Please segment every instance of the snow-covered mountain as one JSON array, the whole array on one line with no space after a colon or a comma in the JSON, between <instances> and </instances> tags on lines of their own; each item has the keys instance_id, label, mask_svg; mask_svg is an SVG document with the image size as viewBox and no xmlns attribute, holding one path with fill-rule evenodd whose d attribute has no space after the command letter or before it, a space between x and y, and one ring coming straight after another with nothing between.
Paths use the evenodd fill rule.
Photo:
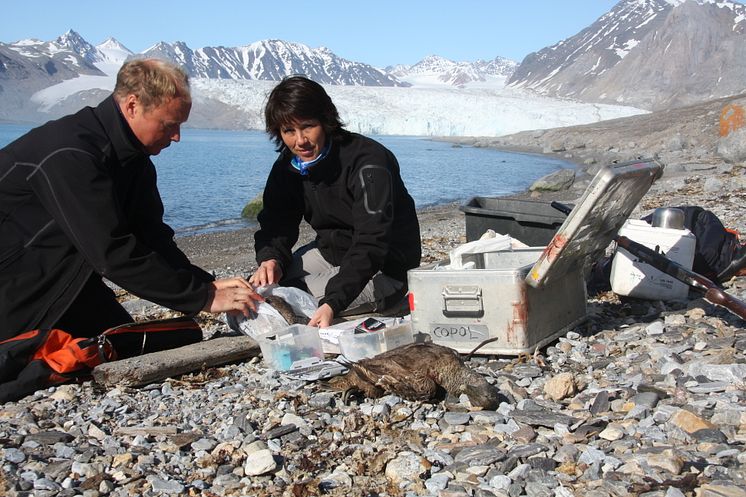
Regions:
<instances>
[{"instance_id":1,"label":"snow-covered mountain","mask_svg":"<svg viewBox=\"0 0 746 497\"><path fill-rule=\"evenodd\" d=\"M145 51L144 56L164 58L185 67L190 76L197 78L245 80L279 80L290 74L304 74L322 84L331 84L365 86L408 86L390 75L368 64L349 61L337 56L325 47L314 49L302 44L278 40L263 40L240 47L208 47L192 50L183 41L172 44L161 42Z\"/></svg>"},{"instance_id":2,"label":"snow-covered mountain","mask_svg":"<svg viewBox=\"0 0 746 497\"><path fill-rule=\"evenodd\" d=\"M458 87L463 87L469 84L475 86L481 83L495 83L499 86L503 86L506 79L510 76L517 66L517 62L501 57L497 57L491 61L479 60L475 62L455 62L439 56L432 55L411 66L398 65L387 68L388 72L399 79L417 85L440 85L445 84Z\"/></svg>"},{"instance_id":3,"label":"snow-covered mountain","mask_svg":"<svg viewBox=\"0 0 746 497\"><path fill-rule=\"evenodd\" d=\"M115 75L125 60L134 55L132 52L114 38L111 37L95 47L96 53L95 65L107 75Z\"/></svg>"},{"instance_id":4,"label":"snow-covered mountain","mask_svg":"<svg viewBox=\"0 0 746 497\"><path fill-rule=\"evenodd\" d=\"M613 9L578 34L526 57L520 64L498 56L492 61L456 62L433 55L411 66L398 66L382 69L338 57L327 48L315 48L279 40L263 40L239 47L206 47L193 50L182 42L158 43L141 54L134 54L112 38L95 47L71 30L52 42L26 40L9 44L0 43L0 120L37 122L68 113L85 104L94 104L113 89L115 71L127 57L148 55L167 58L185 67L196 83L195 101L201 103L193 109L193 124L225 127L245 126L254 122L258 109L247 109L242 100L249 81L264 89L262 82L278 80L290 74L303 73L325 85L359 88L361 111L351 107L349 112L360 115L369 104L380 110L398 106L399 92L380 89L411 89L412 108L422 109L425 114L403 113L397 127L387 123L383 127L393 133L416 129L432 134L503 132L519 123L543 129L563 120L549 116L560 107L546 104L551 112L534 111L537 94L564 100L559 106L573 107L578 102L619 105L645 109L668 108L746 91L746 6L729 0L621 0ZM511 109L514 102L525 102L526 115L536 117L538 122L517 118L509 127L501 123L473 128L452 124L466 114L472 123L485 123L499 113L487 114L492 98ZM445 112L442 104L428 101L436 90L445 103L461 98L460 105L436 117L433 110L419 105L418 98ZM608 107L591 107L605 110L586 115L583 119L596 119L603 115L612 117ZM630 109L617 111L621 116Z\"/></svg>"},{"instance_id":5,"label":"snow-covered mountain","mask_svg":"<svg viewBox=\"0 0 746 497\"><path fill-rule=\"evenodd\" d=\"M244 80L279 80L290 74L304 74L323 84L361 85L366 86L409 86L385 72L367 64L349 61L337 56L325 47L314 49L302 44L276 40L264 40L240 47L207 47L193 50L182 42L169 43L159 42L137 56L164 58L185 67L190 77ZM57 65L79 74L112 75L127 58L136 55L112 37L94 47L73 30L69 31L52 42L43 42L36 40L24 40L10 44L0 43L0 48L6 48L16 53L16 57L45 62L49 58ZM54 67L49 72L58 72L60 68Z\"/></svg>"},{"instance_id":6,"label":"snow-covered mountain","mask_svg":"<svg viewBox=\"0 0 746 497\"><path fill-rule=\"evenodd\" d=\"M32 39L21 40L12 44L0 44L3 55L2 62L0 66L0 81L11 81L15 79L33 79L37 72L56 79L64 79L72 77L76 74L103 74L95 65L98 56L96 48L91 45L75 32L71 30L50 43Z\"/></svg>"},{"instance_id":7,"label":"snow-covered mountain","mask_svg":"<svg viewBox=\"0 0 746 497\"><path fill-rule=\"evenodd\" d=\"M0 120L37 122L48 119L58 114L51 115L32 99L36 93L79 78L88 79L106 78L105 72L97 66L99 55L98 50L73 31L69 31L53 41L47 42L31 39L23 40L10 44L0 43ZM73 107L100 99L96 91L85 95L80 95L72 106L57 105L57 113L66 113L72 111ZM65 94L61 100L65 100L69 95Z\"/></svg>"},{"instance_id":8,"label":"snow-covered mountain","mask_svg":"<svg viewBox=\"0 0 746 497\"><path fill-rule=\"evenodd\" d=\"M655 109L677 106L742 92L746 87L746 8L743 4L725 0L623 0L597 21L574 36L527 56L515 71L507 84L514 88L530 89L546 95L595 102L613 103Z\"/></svg>"}]
</instances>

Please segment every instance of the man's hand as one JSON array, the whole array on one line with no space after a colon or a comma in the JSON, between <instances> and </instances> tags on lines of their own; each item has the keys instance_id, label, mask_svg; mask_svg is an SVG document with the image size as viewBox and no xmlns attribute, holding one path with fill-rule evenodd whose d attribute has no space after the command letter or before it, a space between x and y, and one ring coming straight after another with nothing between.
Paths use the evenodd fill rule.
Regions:
<instances>
[{"instance_id":1,"label":"man's hand","mask_svg":"<svg viewBox=\"0 0 746 497\"><path fill-rule=\"evenodd\" d=\"M309 321L308 326L315 326L325 328L331 326L332 321L334 316L334 312L331 307L327 304L323 304L317 309Z\"/></svg>"},{"instance_id":2,"label":"man's hand","mask_svg":"<svg viewBox=\"0 0 746 497\"><path fill-rule=\"evenodd\" d=\"M239 277L216 280L212 282L208 288L208 298L203 310L211 313L230 312L239 312L248 318L252 312L256 312L256 301L260 302L265 301L263 297L254 291L253 286L245 278Z\"/></svg>"},{"instance_id":3,"label":"man's hand","mask_svg":"<svg viewBox=\"0 0 746 497\"><path fill-rule=\"evenodd\" d=\"M250 277L249 282L256 287L260 287L266 285L278 283L282 277L282 270L278 261L273 259L262 262L256 272Z\"/></svg>"}]
</instances>

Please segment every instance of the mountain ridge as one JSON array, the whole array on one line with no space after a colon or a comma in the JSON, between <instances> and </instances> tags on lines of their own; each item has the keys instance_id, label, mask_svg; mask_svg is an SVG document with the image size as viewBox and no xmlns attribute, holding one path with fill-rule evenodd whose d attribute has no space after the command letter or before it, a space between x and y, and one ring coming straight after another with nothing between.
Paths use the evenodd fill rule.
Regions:
<instances>
[{"instance_id":1,"label":"mountain ridge","mask_svg":"<svg viewBox=\"0 0 746 497\"><path fill-rule=\"evenodd\" d=\"M311 48L304 44L275 39L260 40L236 47L212 46L193 49L181 41L170 43L159 41L141 53L133 53L112 36L95 46L87 41L72 29L50 42L29 39L0 45L27 57L43 55L52 58L52 54L70 54L75 59L81 59L87 63L73 62L74 67L84 67L94 74L96 64L108 61L122 63L131 57L161 57L184 67L192 78L252 80L278 80L287 75L300 73L305 74L323 84L359 85L364 86L411 86L406 82L398 80L396 75L406 76L412 73L422 73L422 65L428 65L428 58L412 66L398 65L395 72L338 57L327 47ZM445 84L452 80L457 84L470 81L483 81L486 76L508 76L517 63L506 58L498 57L491 61L457 62L434 55L430 59L438 59L443 69L456 77L440 78ZM117 59L110 56L113 51L124 54ZM58 57L56 63L64 65L64 61ZM466 77L458 75L459 71L470 75Z\"/></svg>"},{"instance_id":2,"label":"mountain ridge","mask_svg":"<svg viewBox=\"0 0 746 497\"><path fill-rule=\"evenodd\" d=\"M736 2L707 0L623 0L592 24L575 35L527 56L520 64L507 83L509 87L532 90L547 96L576 99L581 101L630 105L652 110L685 105L738 93L744 90L746 78L746 6Z\"/></svg>"},{"instance_id":3,"label":"mountain ridge","mask_svg":"<svg viewBox=\"0 0 746 497\"><path fill-rule=\"evenodd\" d=\"M125 60L135 57L157 57L169 60L185 68L192 79L214 79L240 81L277 81L290 74L304 74L323 84L341 86L390 87L412 87L410 83L382 69L338 57L327 47L312 48L302 44L273 39L257 41L238 47L205 47L194 50L181 40L173 43L159 42L140 53L134 53L112 36L95 46L88 42L73 29L51 41L29 39L0 44L0 120L19 122L40 122L87 104L100 96L102 90L114 88L112 78ZM502 86L509 72L517 63L500 57L492 61L456 62L441 58L448 71L447 75L429 74L422 80L422 73L416 84L462 86L475 81L490 85ZM236 122L235 115L232 119L209 118L210 110L198 113L208 118L205 125L222 127L226 121ZM226 114L225 105L232 106L231 102L211 103L215 114ZM410 66L400 66L398 74L406 79ZM85 77L76 89L73 80ZM207 103L212 98L208 95L201 100ZM49 102L52 94L60 100ZM500 71L504 76L495 77Z\"/></svg>"}]
</instances>

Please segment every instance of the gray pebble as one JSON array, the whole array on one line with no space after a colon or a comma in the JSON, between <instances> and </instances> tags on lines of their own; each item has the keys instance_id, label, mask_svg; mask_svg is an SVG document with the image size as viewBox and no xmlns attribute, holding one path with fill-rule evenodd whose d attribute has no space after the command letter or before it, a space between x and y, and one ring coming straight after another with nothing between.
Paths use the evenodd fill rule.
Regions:
<instances>
[{"instance_id":1,"label":"gray pebble","mask_svg":"<svg viewBox=\"0 0 746 497\"><path fill-rule=\"evenodd\" d=\"M24 462L26 460L26 456L23 451L13 448L7 448L3 450L3 459L6 461L17 464Z\"/></svg>"}]
</instances>

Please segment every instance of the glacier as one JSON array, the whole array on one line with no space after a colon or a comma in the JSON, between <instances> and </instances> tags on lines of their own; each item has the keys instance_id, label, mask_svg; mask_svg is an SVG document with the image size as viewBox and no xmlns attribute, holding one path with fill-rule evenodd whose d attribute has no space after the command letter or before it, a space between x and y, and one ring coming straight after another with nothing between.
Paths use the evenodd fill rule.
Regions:
<instances>
[{"instance_id":1,"label":"glacier","mask_svg":"<svg viewBox=\"0 0 746 497\"><path fill-rule=\"evenodd\" d=\"M584 103L541 96L526 90L504 87L504 78L496 78L492 85L483 82L457 87L420 78L412 80L412 87L376 87L324 85L337 107L349 130L365 134L409 136L472 136L495 137L526 130L544 129L588 123L645 113L642 109L624 106ZM200 79L193 79L191 83L195 108L213 99L241 110L245 115L243 126L250 129L263 129L262 108L271 89L276 85L277 81ZM31 99L42 109L49 109L68 96L82 91L98 89L112 91L116 77L110 76L81 76L44 89L34 94Z\"/></svg>"},{"instance_id":2,"label":"glacier","mask_svg":"<svg viewBox=\"0 0 746 497\"><path fill-rule=\"evenodd\" d=\"M526 130L552 128L593 122L644 113L640 108L582 103L539 96L525 91L496 86L491 88L484 85L461 88L432 84L412 87L361 87L326 85L325 88L336 105L349 130L365 134L415 136L476 136L495 137ZM202 79L192 82L197 95L207 95L240 108L250 115L256 115L255 126L261 130L261 109L269 92L276 82L209 80Z\"/></svg>"}]
</instances>

